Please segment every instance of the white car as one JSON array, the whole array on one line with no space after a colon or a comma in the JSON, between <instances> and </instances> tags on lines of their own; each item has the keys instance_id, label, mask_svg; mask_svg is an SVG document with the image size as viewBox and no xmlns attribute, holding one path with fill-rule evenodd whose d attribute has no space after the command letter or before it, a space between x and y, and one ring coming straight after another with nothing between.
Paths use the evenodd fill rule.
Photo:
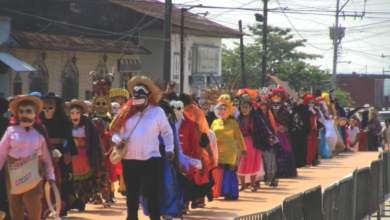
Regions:
<instances>
[{"instance_id":1,"label":"white car","mask_svg":"<svg viewBox=\"0 0 390 220\"><path fill-rule=\"evenodd\" d=\"M379 111L379 115L378 118L381 123L382 128L385 127L385 121L386 119L390 119L390 111Z\"/></svg>"}]
</instances>

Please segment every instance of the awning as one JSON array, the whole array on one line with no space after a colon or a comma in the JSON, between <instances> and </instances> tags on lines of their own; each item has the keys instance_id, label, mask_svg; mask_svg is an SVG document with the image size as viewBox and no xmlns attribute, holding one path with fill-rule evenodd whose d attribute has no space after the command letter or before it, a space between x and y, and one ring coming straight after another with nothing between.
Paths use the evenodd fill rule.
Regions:
<instances>
[{"instance_id":1,"label":"awning","mask_svg":"<svg viewBox=\"0 0 390 220\"><path fill-rule=\"evenodd\" d=\"M22 61L17 58L11 54L10 53L2 52L0 54L0 60L17 72L28 72L37 71L33 67Z\"/></svg>"},{"instance_id":2,"label":"awning","mask_svg":"<svg viewBox=\"0 0 390 220\"><path fill-rule=\"evenodd\" d=\"M141 64L139 60L135 59L121 59L118 64L118 68L119 72L127 72L140 71L141 69Z\"/></svg>"}]
</instances>

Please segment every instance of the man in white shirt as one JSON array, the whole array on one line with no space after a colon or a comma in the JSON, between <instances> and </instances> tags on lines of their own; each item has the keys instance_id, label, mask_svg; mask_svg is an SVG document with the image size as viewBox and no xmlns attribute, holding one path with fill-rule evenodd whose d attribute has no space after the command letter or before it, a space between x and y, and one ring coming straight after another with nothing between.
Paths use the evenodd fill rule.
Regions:
<instances>
[{"instance_id":1,"label":"man in white shirt","mask_svg":"<svg viewBox=\"0 0 390 220\"><path fill-rule=\"evenodd\" d=\"M160 133L164 141L168 159L172 160L175 155L173 152L174 147L172 130L164 112L157 104L161 96L160 90L155 86L151 80L146 77L140 76L136 76L128 82L128 88L133 98L128 101L121 110L110 125L110 131L112 134L112 140L116 145L117 149L125 147L125 152L122 161L123 173L123 177L127 192L126 204L128 213L127 220L138 220L139 198L139 194L141 183L141 179L144 185L147 198L147 205L151 220L155 220L160 219L160 210L159 205L160 201L159 186L159 180L161 161L161 156L159 150L159 141L158 137Z\"/></svg>"}]
</instances>

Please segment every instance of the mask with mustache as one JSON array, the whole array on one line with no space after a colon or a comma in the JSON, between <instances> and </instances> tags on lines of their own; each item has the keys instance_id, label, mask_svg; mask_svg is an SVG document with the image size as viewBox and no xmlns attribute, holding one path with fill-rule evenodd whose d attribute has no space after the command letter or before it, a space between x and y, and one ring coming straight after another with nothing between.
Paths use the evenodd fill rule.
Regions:
<instances>
[{"instance_id":1,"label":"mask with mustache","mask_svg":"<svg viewBox=\"0 0 390 220\"><path fill-rule=\"evenodd\" d=\"M33 106L29 105L25 106L19 106L18 113L19 120L20 126L27 128L28 127L32 126L34 122L35 118L35 110Z\"/></svg>"}]
</instances>

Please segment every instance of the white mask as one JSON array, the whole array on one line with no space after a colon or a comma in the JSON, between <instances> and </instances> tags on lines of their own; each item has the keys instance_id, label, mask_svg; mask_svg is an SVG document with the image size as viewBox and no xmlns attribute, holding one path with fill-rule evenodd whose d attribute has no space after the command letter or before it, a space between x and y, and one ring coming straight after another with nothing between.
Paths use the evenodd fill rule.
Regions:
<instances>
[{"instance_id":1,"label":"white mask","mask_svg":"<svg viewBox=\"0 0 390 220\"><path fill-rule=\"evenodd\" d=\"M91 112L91 102L89 101L84 101L84 102L88 107L88 112Z\"/></svg>"},{"instance_id":2,"label":"white mask","mask_svg":"<svg viewBox=\"0 0 390 220\"><path fill-rule=\"evenodd\" d=\"M182 114L184 107L184 105L182 101L178 101L174 100L170 102L170 106L174 108L173 109L175 113L176 119L179 120L182 116L183 112Z\"/></svg>"},{"instance_id":3,"label":"white mask","mask_svg":"<svg viewBox=\"0 0 390 220\"><path fill-rule=\"evenodd\" d=\"M120 109L120 104L115 102L113 102L112 105L112 109L113 115L119 114L118 113Z\"/></svg>"},{"instance_id":4,"label":"white mask","mask_svg":"<svg viewBox=\"0 0 390 220\"><path fill-rule=\"evenodd\" d=\"M275 98L272 102L273 109L276 111L278 111L280 108L281 103L280 100L276 99Z\"/></svg>"}]
</instances>

